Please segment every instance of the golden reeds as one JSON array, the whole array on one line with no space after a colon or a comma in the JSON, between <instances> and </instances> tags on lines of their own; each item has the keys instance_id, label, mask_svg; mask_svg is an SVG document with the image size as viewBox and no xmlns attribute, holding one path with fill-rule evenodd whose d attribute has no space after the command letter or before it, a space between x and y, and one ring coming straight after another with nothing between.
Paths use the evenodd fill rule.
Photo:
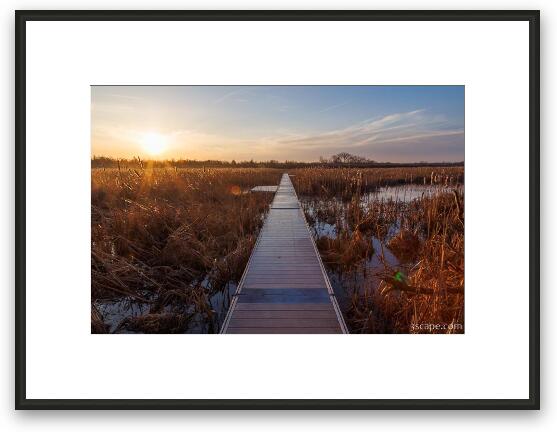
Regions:
<instances>
[{"instance_id":1,"label":"golden reeds","mask_svg":"<svg viewBox=\"0 0 557 432\"><path fill-rule=\"evenodd\" d=\"M304 196L304 208L308 221L315 229L317 244L327 269L345 276L340 280L358 280L357 286L344 287L349 303L345 313L352 332L439 333L462 333L464 329L464 196L461 186L464 176L463 167L437 168L420 167L416 168L401 168L337 169L317 168L297 170L293 180L299 195ZM397 188L410 184L424 184L435 187L432 194L424 194L411 200L375 199L363 196L386 186ZM370 253L376 253L382 268L372 271L365 265ZM360 248L359 244L370 244L374 236L382 246L377 250ZM387 249L398 258L400 265L394 266L384 257ZM319 234L319 224L331 224L325 234Z\"/></svg>"},{"instance_id":2,"label":"golden reeds","mask_svg":"<svg viewBox=\"0 0 557 432\"><path fill-rule=\"evenodd\" d=\"M257 185L276 185L280 179L281 171L269 169L197 169L145 168L125 170L121 167L113 169L92 169L92 302L122 298L148 306L151 312L147 317L129 317L117 327L117 331L162 332L185 332L195 316L208 326L207 331L218 331L217 315L211 303L211 296L227 290L228 284L238 282L256 238L272 195L267 193L245 193ZM107 331L100 312L92 307L92 332Z\"/></svg>"}]
</instances>

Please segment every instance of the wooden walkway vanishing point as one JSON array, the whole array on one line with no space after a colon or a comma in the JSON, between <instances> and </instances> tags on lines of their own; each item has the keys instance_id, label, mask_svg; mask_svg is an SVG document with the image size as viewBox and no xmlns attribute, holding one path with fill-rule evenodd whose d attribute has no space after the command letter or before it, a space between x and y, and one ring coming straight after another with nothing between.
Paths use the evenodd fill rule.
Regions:
<instances>
[{"instance_id":1,"label":"wooden walkway vanishing point","mask_svg":"<svg viewBox=\"0 0 557 432\"><path fill-rule=\"evenodd\" d=\"M264 224L232 301L220 333L242 333L246 334L263 333L348 333L345 323L320 257L306 222L304 214L288 174L283 175Z\"/></svg>"}]
</instances>

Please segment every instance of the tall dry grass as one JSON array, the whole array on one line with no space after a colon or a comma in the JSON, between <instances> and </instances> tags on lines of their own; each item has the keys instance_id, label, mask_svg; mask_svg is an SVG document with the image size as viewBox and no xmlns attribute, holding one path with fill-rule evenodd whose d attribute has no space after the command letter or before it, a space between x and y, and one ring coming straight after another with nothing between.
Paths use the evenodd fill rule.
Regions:
<instances>
[{"instance_id":1,"label":"tall dry grass","mask_svg":"<svg viewBox=\"0 0 557 432\"><path fill-rule=\"evenodd\" d=\"M143 167L138 169L93 169L91 178L92 238L91 258L92 284L91 290L92 308L92 333L107 332L108 328L95 304L96 300L121 298L147 306L148 312L140 316L128 316L120 323L116 331L160 333L185 332L202 321L209 332L218 332L218 320L210 298L216 293L225 292L229 283L237 283L248 259L272 196L264 193L243 193L253 186L278 183L282 172L271 169L180 169Z\"/></svg>"},{"instance_id":2,"label":"tall dry grass","mask_svg":"<svg viewBox=\"0 0 557 432\"><path fill-rule=\"evenodd\" d=\"M456 185L464 182L464 167L404 167L382 168L330 168L316 167L312 168L294 169L289 171L294 176L293 180L298 194L326 198L338 197L344 200L351 200L363 194L375 191L379 187L409 184L431 184Z\"/></svg>"},{"instance_id":3,"label":"tall dry grass","mask_svg":"<svg viewBox=\"0 0 557 432\"><path fill-rule=\"evenodd\" d=\"M342 275L346 279L358 280L358 287L347 293L350 303L344 312L352 332L377 333L462 333L464 329L464 195L461 186L465 176L462 168L419 168L319 169L296 170L293 181L299 195L305 197L303 205L308 222L314 226L324 222L333 226L332 233L317 235L316 242L324 262L329 271ZM395 200L370 200L365 194L385 185L395 187L409 184L424 184L437 187L436 192L407 202ZM366 264L373 253L377 256L381 268L371 271ZM393 266L385 257L386 249L395 255L402 266ZM380 248L373 248L373 237L379 241Z\"/></svg>"}]
</instances>

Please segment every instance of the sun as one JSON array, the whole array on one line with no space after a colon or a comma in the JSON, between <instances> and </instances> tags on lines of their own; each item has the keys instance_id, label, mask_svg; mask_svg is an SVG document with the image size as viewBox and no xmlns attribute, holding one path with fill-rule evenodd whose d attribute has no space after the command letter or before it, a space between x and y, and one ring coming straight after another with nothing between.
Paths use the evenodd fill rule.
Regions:
<instances>
[{"instance_id":1,"label":"sun","mask_svg":"<svg viewBox=\"0 0 557 432\"><path fill-rule=\"evenodd\" d=\"M140 138L140 142L144 151L148 153L149 155L154 156L161 154L165 150L167 146L167 138L163 135L159 133L155 132L150 132L145 134Z\"/></svg>"}]
</instances>

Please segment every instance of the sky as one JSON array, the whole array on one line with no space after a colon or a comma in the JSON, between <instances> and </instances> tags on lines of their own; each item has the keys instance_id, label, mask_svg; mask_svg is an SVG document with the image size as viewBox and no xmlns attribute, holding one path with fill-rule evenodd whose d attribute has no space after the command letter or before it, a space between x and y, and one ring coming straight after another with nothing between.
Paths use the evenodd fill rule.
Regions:
<instances>
[{"instance_id":1,"label":"sky","mask_svg":"<svg viewBox=\"0 0 557 432\"><path fill-rule=\"evenodd\" d=\"M242 160L280 160L317 161L320 156L327 157L340 152L347 152L381 162L464 161L464 86L92 86L92 155L125 158L138 157L155 159Z\"/></svg>"}]
</instances>

